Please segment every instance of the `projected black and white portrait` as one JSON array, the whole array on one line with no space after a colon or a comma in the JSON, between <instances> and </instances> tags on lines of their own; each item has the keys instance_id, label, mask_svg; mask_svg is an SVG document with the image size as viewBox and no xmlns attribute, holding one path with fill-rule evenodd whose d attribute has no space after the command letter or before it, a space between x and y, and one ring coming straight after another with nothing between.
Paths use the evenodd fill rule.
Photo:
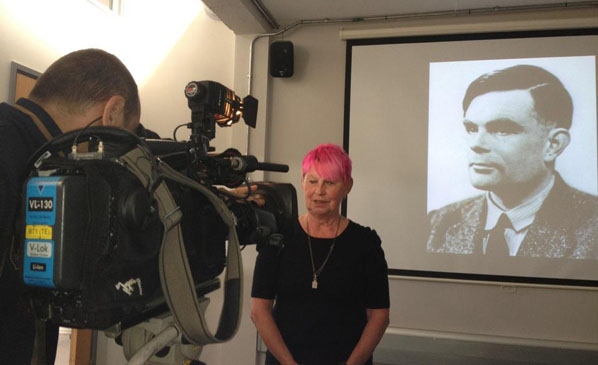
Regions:
<instances>
[{"instance_id":1,"label":"projected black and white portrait","mask_svg":"<svg viewBox=\"0 0 598 365\"><path fill-rule=\"evenodd\" d=\"M530 34L529 38L509 38L510 34L481 34L474 37L457 35L422 38L420 43L409 37L381 41L355 40L349 49L348 112L345 119L345 142L353 162L354 187L347 203L347 217L376 228L381 238L390 270L398 275L424 275L446 277L533 281L589 280L598 282L598 217L597 82L598 33L575 35L565 31L552 34ZM490 257L495 247L499 253Z\"/></svg>"},{"instance_id":2,"label":"projected black and white portrait","mask_svg":"<svg viewBox=\"0 0 598 365\"><path fill-rule=\"evenodd\" d=\"M598 216L596 144L596 97L595 56L430 63L428 147L428 212L430 231L426 244L427 252L508 257L598 259Z\"/></svg>"}]
</instances>

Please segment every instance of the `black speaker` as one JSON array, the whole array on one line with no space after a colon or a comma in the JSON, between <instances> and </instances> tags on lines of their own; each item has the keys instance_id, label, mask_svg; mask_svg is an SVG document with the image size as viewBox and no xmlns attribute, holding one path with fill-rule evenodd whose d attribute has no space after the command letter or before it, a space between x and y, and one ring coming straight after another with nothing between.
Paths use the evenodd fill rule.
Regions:
<instances>
[{"instance_id":1,"label":"black speaker","mask_svg":"<svg viewBox=\"0 0 598 365\"><path fill-rule=\"evenodd\" d=\"M292 76L294 71L294 62L293 43L289 41L277 41L270 44L269 56L270 74L273 77L280 77L287 78Z\"/></svg>"}]
</instances>

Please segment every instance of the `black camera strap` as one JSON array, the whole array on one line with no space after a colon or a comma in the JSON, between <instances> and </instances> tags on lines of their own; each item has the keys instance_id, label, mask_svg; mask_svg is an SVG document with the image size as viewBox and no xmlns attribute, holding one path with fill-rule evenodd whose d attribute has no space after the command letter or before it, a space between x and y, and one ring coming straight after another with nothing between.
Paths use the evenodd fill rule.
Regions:
<instances>
[{"instance_id":1,"label":"black camera strap","mask_svg":"<svg viewBox=\"0 0 598 365\"><path fill-rule=\"evenodd\" d=\"M180 224L182 213L164 182L160 182L152 195L158 203L160 218L164 226L164 234L159 259L159 268L162 287L165 298L175 321L187 340L194 344L201 345L226 341L233 337L237 330L241 316L242 284L242 266L239 241L236 230L235 218L222 200L208 188L181 174L162 162L158 167L159 173L164 177L200 192L211 202L222 219L229 229L227 259L224 288L224 303L215 335L209 330L205 316L205 298L198 298L195 285L185 249ZM145 187L152 187L157 179L155 163L149 152L141 146L130 151L119 159L128 170L136 176Z\"/></svg>"},{"instance_id":2,"label":"black camera strap","mask_svg":"<svg viewBox=\"0 0 598 365\"><path fill-rule=\"evenodd\" d=\"M47 141L49 141L53 139L54 138L45 125L40 119L38 116L28 109L18 104L11 105L28 116L29 116L39 130Z\"/></svg>"}]
</instances>

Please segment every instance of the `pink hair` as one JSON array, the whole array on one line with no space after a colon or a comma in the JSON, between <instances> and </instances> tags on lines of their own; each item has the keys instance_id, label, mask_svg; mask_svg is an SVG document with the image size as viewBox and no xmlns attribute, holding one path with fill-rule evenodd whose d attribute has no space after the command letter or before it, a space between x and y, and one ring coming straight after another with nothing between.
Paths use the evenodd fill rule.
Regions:
<instances>
[{"instance_id":1,"label":"pink hair","mask_svg":"<svg viewBox=\"0 0 598 365\"><path fill-rule=\"evenodd\" d=\"M333 144L322 144L307 153L302 163L302 173L304 177L307 174L312 166L313 166L316 172L325 179L333 181L341 181L346 182L351 179L352 163L348 155L340 146Z\"/></svg>"}]
</instances>

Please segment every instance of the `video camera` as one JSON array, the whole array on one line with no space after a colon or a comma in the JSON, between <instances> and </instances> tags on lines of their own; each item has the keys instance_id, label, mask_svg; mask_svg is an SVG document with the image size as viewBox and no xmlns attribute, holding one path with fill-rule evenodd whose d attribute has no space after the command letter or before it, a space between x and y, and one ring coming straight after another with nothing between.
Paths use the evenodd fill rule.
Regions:
<instances>
[{"instance_id":1,"label":"video camera","mask_svg":"<svg viewBox=\"0 0 598 365\"><path fill-rule=\"evenodd\" d=\"M243 118L249 126L255 127L258 101L249 95L242 100L231 90L213 81L189 82L185 89L192 121L183 125L191 129L190 141L143 139L125 130L106 127L93 127L66 133L45 144L30 159L30 172L24 186L21 246L24 282L28 287L36 318L66 327L105 330L126 344L137 343L124 349L127 358L134 358L146 344L133 339L141 326L157 318L170 318L148 337L142 330L141 337L154 340L149 355L175 342L200 345L228 340L236 333L241 313L242 268L239 245L257 244L258 249L279 250L297 218L297 194L292 185L267 182L256 183L257 188L250 187L246 174L256 170L287 172L289 166L258 162L256 158L233 149L215 154L209 143L215 136L215 126L228 127ZM205 295L220 288L219 277L225 269L224 302L217 331L213 334L207 327L204 314L208 302ZM258 192L266 203L259 207L251 198ZM247 187L240 196L223 187L236 188L243 185ZM88 152L80 152L83 141L88 144ZM195 353L182 356L188 360L199 354ZM147 350L142 359L149 359Z\"/></svg>"}]
</instances>

